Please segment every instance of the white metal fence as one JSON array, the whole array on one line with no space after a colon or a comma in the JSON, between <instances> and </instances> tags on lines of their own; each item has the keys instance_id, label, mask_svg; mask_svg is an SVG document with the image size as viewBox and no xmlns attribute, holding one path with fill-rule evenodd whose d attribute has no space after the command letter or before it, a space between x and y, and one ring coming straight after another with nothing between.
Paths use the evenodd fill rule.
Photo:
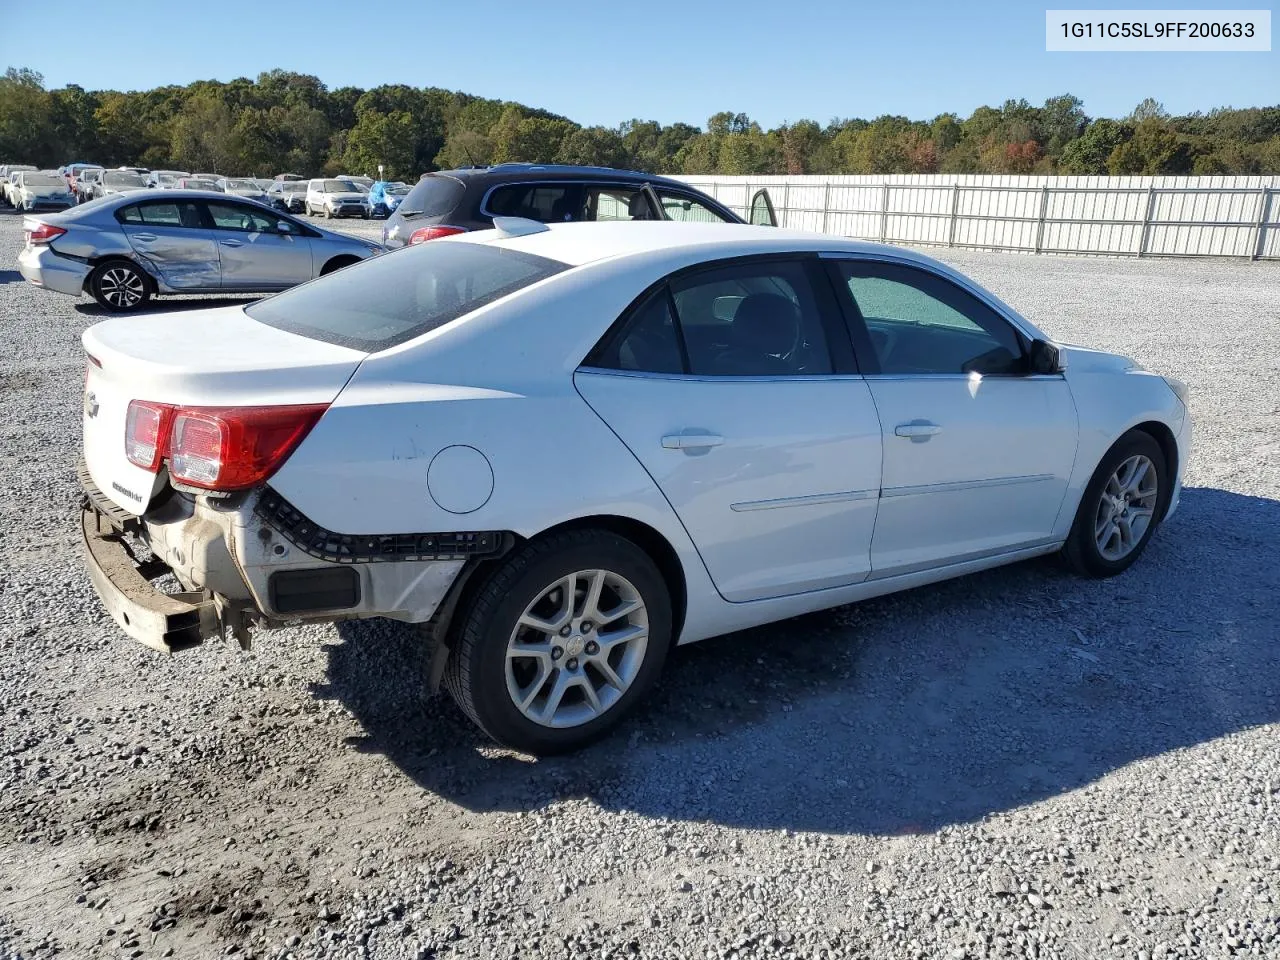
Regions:
<instances>
[{"instance_id":1,"label":"white metal fence","mask_svg":"<svg viewBox=\"0 0 1280 960\"><path fill-rule=\"evenodd\" d=\"M1230 257L1280 260L1280 177L1068 177L971 175L861 175L857 176L779 176L769 177L679 176L681 180L708 193L745 216L753 193L767 186L781 226L893 243L936 245L1034 253L1172 257Z\"/></svg>"}]
</instances>

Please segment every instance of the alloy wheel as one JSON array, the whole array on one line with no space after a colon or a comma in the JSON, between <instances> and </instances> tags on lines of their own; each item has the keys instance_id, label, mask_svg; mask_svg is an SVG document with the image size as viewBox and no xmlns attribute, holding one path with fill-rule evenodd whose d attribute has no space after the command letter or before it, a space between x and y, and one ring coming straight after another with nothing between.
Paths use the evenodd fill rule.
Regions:
<instances>
[{"instance_id":1,"label":"alloy wheel","mask_svg":"<svg viewBox=\"0 0 1280 960\"><path fill-rule=\"evenodd\" d=\"M644 662L649 634L648 612L639 591L629 580L609 570L591 569L570 574L543 589L525 609L511 633L506 650L506 683L512 702L525 717L542 726L560 728L581 726L604 714L619 701L634 682Z\"/></svg>"},{"instance_id":2,"label":"alloy wheel","mask_svg":"<svg viewBox=\"0 0 1280 960\"><path fill-rule=\"evenodd\" d=\"M145 296L145 284L141 276L131 269L122 266L109 268L102 276L99 282L99 288L104 299L114 307L121 309L130 309L138 304Z\"/></svg>"},{"instance_id":3,"label":"alloy wheel","mask_svg":"<svg viewBox=\"0 0 1280 960\"><path fill-rule=\"evenodd\" d=\"M1094 536L1099 553L1104 559L1114 562L1124 559L1141 543L1154 518L1159 491L1158 474L1154 464L1147 456L1137 454L1122 461L1106 482L1100 495L1094 522Z\"/></svg>"}]
</instances>

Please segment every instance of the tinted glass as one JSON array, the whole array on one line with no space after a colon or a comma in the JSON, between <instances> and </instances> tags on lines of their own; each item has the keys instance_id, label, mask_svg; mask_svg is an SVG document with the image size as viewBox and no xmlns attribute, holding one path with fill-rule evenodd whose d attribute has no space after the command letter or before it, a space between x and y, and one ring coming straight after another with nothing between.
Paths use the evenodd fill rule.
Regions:
<instances>
[{"instance_id":1,"label":"tinted glass","mask_svg":"<svg viewBox=\"0 0 1280 960\"><path fill-rule=\"evenodd\" d=\"M563 263L488 245L442 241L415 246L357 264L245 308L247 315L263 323L312 338L372 352L400 343L455 320L482 306L567 269Z\"/></svg>"},{"instance_id":2,"label":"tinted glass","mask_svg":"<svg viewBox=\"0 0 1280 960\"><path fill-rule=\"evenodd\" d=\"M1023 344L1013 327L986 305L951 282L925 271L885 264L843 262L840 267L865 325L882 374L1018 374L1026 372Z\"/></svg>"},{"instance_id":3,"label":"tinted glass","mask_svg":"<svg viewBox=\"0 0 1280 960\"><path fill-rule=\"evenodd\" d=\"M494 216L505 216L518 217L544 222L561 222L582 220L584 216L582 206L582 190L578 184L513 184L495 188L486 200L486 212ZM412 195L404 203L412 203Z\"/></svg>"},{"instance_id":4,"label":"tinted glass","mask_svg":"<svg viewBox=\"0 0 1280 960\"><path fill-rule=\"evenodd\" d=\"M656 293L635 313L620 337L615 338L587 360L588 365L602 368L655 373L682 373L684 369L678 335L673 319L667 290L665 286Z\"/></svg>"},{"instance_id":5,"label":"tinted glass","mask_svg":"<svg viewBox=\"0 0 1280 960\"><path fill-rule=\"evenodd\" d=\"M692 374L716 376L793 376L831 374L833 369L816 299L803 264L796 261L759 261L695 273L672 283L672 291Z\"/></svg>"},{"instance_id":6,"label":"tinted glass","mask_svg":"<svg viewBox=\"0 0 1280 960\"><path fill-rule=\"evenodd\" d=\"M455 209L465 192L465 185L455 178L432 174L421 179L410 191L408 195L401 203L397 213L403 217L423 216L428 217L442 216Z\"/></svg>"},{"instance_id":7,"label":"tinted glass","mask_svg":"<svg viewBox=\"0 0 1280 960\"><path fill-rule=\"evenodd\" d=\"M690 197L658 189L657 194L667 219L679 221L702 222L728 222L725 217L705 205Z\"/></svg>"},{"instance_id":8,"label":"tinted glass","mask_svg":"<svg viewBox=\"0 0 1280 960\"><path fill-rule=\"evenodd\" d=\"M146 187L145 179L140 175L136 173L119 171L106 171L102 178L104 183L109 186L133 186Z\"/></svg>"}]
</instances>

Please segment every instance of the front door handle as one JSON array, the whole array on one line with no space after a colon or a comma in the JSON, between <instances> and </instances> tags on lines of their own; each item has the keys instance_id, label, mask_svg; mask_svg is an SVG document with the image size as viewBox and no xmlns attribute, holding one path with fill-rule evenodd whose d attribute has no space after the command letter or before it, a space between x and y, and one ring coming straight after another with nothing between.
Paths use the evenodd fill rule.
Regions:
<instances>
[{"instance_id":1,"label":"front door handle","mask_svg":"<svg viewBox=\"0 0 1280 960\"><path fill-rule=\"evenodd\" d=\"M661 442L663 448L677 450L693 450L715 447L725 443L725 438L720 435L681 433L662 437Z\"/></svg>"},{"instance_id":2,"label":"front door handle","mask_svg":"<svg viewBox=\"0 0 1280 960\"><path fill-rule=\"evenodd\" d=\"M926 442L932 437L942 432L942 427L934 423L923 420L915 420L909 423L900 424L895 427L895 435L901 437L908 438L914 443Z\"/></svg>"},{"instance_id":3,"label":"front door handle","mask_svg":"<svg viewBox=\"0 0 1280 960\"><path fill-rule=\"evenodd\" d=\"M231 247L237 247L242 246L242 241L231 239L224 239L219 241L220 245Z\"/></svg>"},{"instance_id":4,"label":"front door handle","mask_svg":"<svg viewBox=\"0 0 1280 960\"><path fill-rule=\"evenodd\" d=\"M157 235L146 233L139 234L134 234L132 239L142 242L153 242L158 239Z\"/></svg>"}]
</instances>

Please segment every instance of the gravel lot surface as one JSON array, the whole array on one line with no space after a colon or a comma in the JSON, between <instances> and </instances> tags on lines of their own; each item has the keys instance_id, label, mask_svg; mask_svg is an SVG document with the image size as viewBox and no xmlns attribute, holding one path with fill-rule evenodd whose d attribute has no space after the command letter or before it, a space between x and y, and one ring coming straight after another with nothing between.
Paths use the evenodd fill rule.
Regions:
<instances>
[{"instance_id":1,"label":"gravel lot surface","mask_svg":"<svg viewBox=\"0 0 1280 960\"><path fill-rule=\"evenodd\" d=\"M610 739L577 755L540 763L490 747L445 697L424 698L422 644L411 630L385 621L259 634L252 652L214 643L167 660L125 640L102 613L77 557L75 514L82 361L78 335L100 316L95 306L27 286L13 267L21 243L20 218L0 215L0 936L0 957L382 957L917 958L1280 957L1280 360L1280 264L1130 261L941 252L1056 336L1125 353L1191 383L1198 435L1181 508L1133 570L1110 582L1084 582L1041 560L680 649L655 697Z\"/></svg>"}]
</instances>

